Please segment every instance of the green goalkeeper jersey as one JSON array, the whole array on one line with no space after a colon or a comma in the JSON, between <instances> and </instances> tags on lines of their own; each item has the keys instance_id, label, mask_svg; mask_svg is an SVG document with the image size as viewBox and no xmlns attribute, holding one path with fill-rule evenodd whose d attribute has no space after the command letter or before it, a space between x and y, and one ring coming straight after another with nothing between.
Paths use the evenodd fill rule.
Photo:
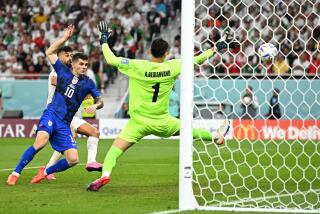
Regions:
<instances>
[{"instance_id":1,"label":"green goalkeeper jersey","mask_svg":"<svg viewBox=\"0 0 320 214\"><path fill-rule=\"evenodd\" d=\"M119 70L121 72L129 77L129 107L130 117L139 121L142 121L147 118L154 119L161 119L168 116L170 95L174 85L175 80L180 73L181 59L176 59L165 61L162 63L157 63L146 60L141 60L129 59L115 56L106 43L102 45L103 54L108 64L116 66ZM194 58L194 62L198 64L202 63L203 61L212 56L214 52L210 49L200 55Z\"/></svg>"}]
</instances>

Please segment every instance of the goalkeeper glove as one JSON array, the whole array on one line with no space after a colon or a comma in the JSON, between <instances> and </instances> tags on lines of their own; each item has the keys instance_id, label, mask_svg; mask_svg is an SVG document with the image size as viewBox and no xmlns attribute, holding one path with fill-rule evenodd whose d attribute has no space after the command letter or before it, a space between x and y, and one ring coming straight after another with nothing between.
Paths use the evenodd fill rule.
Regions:
<instances>
[{"instance_id":1,"label":"goalkeeper glove","mask_svg":"<svg viewBox=\"0 0 320 214\"><path fill-rule=\"evenodd\" d=\"M228 48L231 49L239 48L240 47L240 43L232 38L229 37L229 31L228 31L226 32L225 32L221 39L216 43L216 47L218 52L222 52L220 51Z\"/></svg>"},{"instance_id":2,"label":"goalkeeper glove","mask_svg":"<svg viewBox=\"0 0 320 214\"><path fill-rule=\"evenodd\" d=\"M100 21L97 26L100 33L99 32L100 38L100 44L102 45L103 43L107 43L107 41L112 32L111 28L110 30L106 22L104 21Z\"/></svg>"}]
</instances>

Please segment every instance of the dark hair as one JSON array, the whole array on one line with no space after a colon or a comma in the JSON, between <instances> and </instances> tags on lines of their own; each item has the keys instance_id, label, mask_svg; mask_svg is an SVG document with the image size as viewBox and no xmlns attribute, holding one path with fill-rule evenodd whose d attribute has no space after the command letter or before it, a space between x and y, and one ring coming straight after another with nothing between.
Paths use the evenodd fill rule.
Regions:
<instances>
[{"instance_id":1,"label":"dark hair","mask_svg":"<svg viewBox=\"0 0 320 214\"><path fill-rule=\"evenodd\" d=\"M57 51L57 55L58 55L63 52L72 52L72 48L69 46L64 46L60 47Z\"/></svg>"},{"instance_id":2,"label":"dark hair","mask_svg":"<svg viewBox=\"0 0 320 214\"><path fill-rule=\"evenodd\" d=\"M181 36L180 35L176 35L174 39L174 41L180 41L181 40Z\"/></svg>"},{"instance_id":3,"label":"dark hair","mask_svg":"<svg viewBox=\"0 0 320 214\"><path fill-rule=\"evenodd\" d=\"M167 50L168 52L169 46L168 42L162 39L163 38L159 38L157 39L156 39L152 42L151 47L151 55L152 53L153 57L158 58L163 57L166 52Z\"/></svg>"},{"instance_id":4,"label":"dark hair","mask_svg":"<svg viewBox=\"0 0 320 214\"><path fill-rule=\"evenodd\" d=\"M80 59L85 60L89 60L89 58L86 54L82 53L78 53L74 54L72 58L72 62L75 62L79 60Z\"/></svg>"}]
</instances>

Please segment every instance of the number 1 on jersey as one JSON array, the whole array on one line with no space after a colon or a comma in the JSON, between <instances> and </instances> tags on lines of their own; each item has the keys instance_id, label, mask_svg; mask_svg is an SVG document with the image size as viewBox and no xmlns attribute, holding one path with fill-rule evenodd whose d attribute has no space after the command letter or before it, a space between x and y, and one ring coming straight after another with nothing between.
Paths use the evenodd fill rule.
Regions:
<instances>
[{"instance_id":1,"label":"number 1 on jersey","mask_svg":"<svg viewBox=\"0 0 320 214\"><path fill-rule=\"evenodd\" d=\"M159 94L160 83L157 83L153 86L152 87L154 90L152 102L157 102L158 92Z\"/></svg>"}]
</instances>

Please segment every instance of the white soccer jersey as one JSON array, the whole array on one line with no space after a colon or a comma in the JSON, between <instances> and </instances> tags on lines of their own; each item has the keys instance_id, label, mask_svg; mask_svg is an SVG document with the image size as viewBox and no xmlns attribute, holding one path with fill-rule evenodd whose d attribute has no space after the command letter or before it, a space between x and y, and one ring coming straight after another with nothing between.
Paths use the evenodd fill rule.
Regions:
<instances>
[{"instance_id":1,"label":"white soccer jersey","mask_svg":"<svg viewBox=\"0 0 320 214\"><path fill-rule=\"evenodd\" d=\"M50 72L48 79L48 91L47 106L50 102L51 103L53 97L55 92L56 86L52 85L51 82L51 78L53 77L57 77L57 74L54 69Z\"/></svg>"}]
</instances>

